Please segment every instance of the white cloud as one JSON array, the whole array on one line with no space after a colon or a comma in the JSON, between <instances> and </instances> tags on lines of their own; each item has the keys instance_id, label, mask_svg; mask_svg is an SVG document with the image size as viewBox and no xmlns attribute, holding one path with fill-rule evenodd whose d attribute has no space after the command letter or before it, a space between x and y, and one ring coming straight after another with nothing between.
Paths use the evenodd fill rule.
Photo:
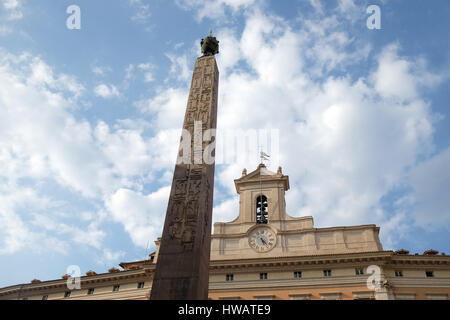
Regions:
<instances>
[{"instance_id":1,"label":"white cloud","mask_svg":"<svg viewBox=\"0 0 450 320\"><path fill-rule=\"evenodd\" d=\"M171 63L170 71L170 75L174 76L177 79L181 81L186 81L190 78L191 74L190 69L188 63L188 59L187 55L183 55L177 56L173 54L166 54L166 56L170 59Z\"/></svg>"},{"instance_id":2,"label":"white cloud","mask_svg":"<svg viewBox=\"0 0 450 320\"><path fill-rule=\"evenodd\" d=\"M427 70L426 63L419 59L416 61L410 61L403 57L399 57L398 52L400 48L398 44L392 44L384 49L380 56L378 70L372 75L372 79L378 92L385 97L403 100L414 99L420 96L419 88L424 86L429 87L436 85L442 80L442 77L431 73Z\"/></svg>"},{"instance_id":3,"label":"white cloud","mask_svg":"<svg viewBox=\"0 0 450 320\"><path fill-rule=\"evenodd\" d=\"M91 69L93 73L99 76L104 76L108 73L112 72L112 68L107 66L99 67L101 66L93 66Z\"/></svg>"},{"instance_id":4,"label":"white cloud","mask_svg":"<svg viewBox=\"0 0 450 320\"><path fill-rule=\"evenodd\" d=\"M66 243L68 244L69 242L92 247L97 249L101 249L103 240L107 233L99 229L99 224L100 220L95 220L86 226L80 227L77 225L59 222L57 216L49 214L45 212L41 212L34 215L34 219L29 223L41 230L64 237Z\"/></svg>"},{"instance_id":5,"label":"white cloud","mask_svg":"<svg viewBox=\"0 0 450 320\"><path fill-rule=\"evenodd\" d=\"M338 8L341 12L345 13L349 11L355 10L357 8L354 2L354 0L338 0Z\"/></svg>"},{"instance_id":6,"label":"white cloud","mask_svg":"<svg viewBox=\"0 0 450 320\"><path fill-rule=\"evenodd\" d=\"M170 186L159 189L153 193L146 195L126 189L118 189L106 202L106 206L111 213L114 220L122 224L135 245L145 248L148 242L153 242L156 238L161 236L167 206L167 202L170 191Z\"/></svg>"},{"instance_id":7,"label":"white cloud","mask_svg":"<svg viewBox=\"0 0 450 320\"><path fill-rule=\"evenodd\" d=\"M135 9L135 13L132 17L131 20L138 23L147 23L151 16L150 8L148 4L146 4L144 0L128 0L129 3L131 7Z\"/></svg>"},{"instance_id":8,"label":"white cloud","mask_svg":"<svg viewBox=\"0 0 450 320\"><path fill-rule=\"evenodd\" d=\"M237 194L234 198L224 201L218 205L214 206L213 215L213 223L220 222L230 222L239 216L239 200L237 196Z\"/></svg>"},{"instance_id":9,"label":"white cloud","mask_svg":"<svg viewBox=\"0 0 450 320\"><path fill-rule=\"evenodd\" d=\"M256 3L260 1L256 0L175 0L176 4L182 8L189 10L195 10L197 14L197 19L200 20L204 19L206 17L212 19L223 18L229 9L232 13L236 13L243 9L253 6Z\"/></svg>"},{"instance_id":10,"label":"white cloud","mask_svg":"<svg viewBox=\"0 0 450 320\"><path fill-rule=\"evenodd\" d=\"M153 64L149 63L142 63L137 66L144 74L144 81L146 82L150 82L154 81L153 73L152 72L155 68L155 66Z\"/></svg>"},{"instance_id":11,"label":"white cloud","mask_svg":"<svg viewBox=\"0 0 450 320\"><path fill-rule=\"evenodd\" d=\"M9 9L14 9L18 8L20 4L19 0L2 0L2 1L4 8Z\"/></svg>"},{"instance_id":12,"label":"white cloud","mask_svg":"<svg viewBox=\"0 0 450 320\"><path fill-rule=\"evenodd\" d=\"M135 70L135 66L132 64L130 64L125 70L125 80L130 80L134 78L134 76L133 71Z\"/></svg>"},{"instance_id":13,"label":"white cloud","mask_svg":"<svg viewBox=\"0 0 450 320\"><path fill-rule=\"evenodd\" d=\"M140 101L136 105L142 112L146 112L154 115L152 125L157 129L168 129L181 128L183 122L185 109L187 102L188 90L182 89L169 88L162 91L157 95L151 99ZM181 130L179 129L180 134L181 136Z\"/></svg>"},{"instance_id":14,"label":"white cloud","mask_svg":"<svg viewBox=\"0 0 450 320\"><path fill-rule=\"evenodd\" d=\"M105 157L113 161L111 164L115 175L122 178L122 185L133 185L131 177L141 177L145 182L151 173L152 150L150 142L144 139L139 131L119 127L113 132L105 122L101 121L97 125L94 130L93 134L96 140L96 144L100 149Z\"/></svg>"},{"instance_id":15,"label":"white cloud","mask_svg":"<svg viewBox=\"0 0 450 320\"><path fill-rule=\"evenodd\" d=\"M224 28L219 30L217 34L217 38L220 39L220 53L217 57L218 64L220 65L220 71L222 75L227 74L229 69L234 66L238 63L242 56L241 47L235 30L227 28Z\"/></svg>"},{"instance_id":16,"label":"white cloud","mask_svg":"<svg viewBox=\"0 0 450 320\"><path fill-rule=\"evenodd\" d=\"M1 3L3 7L6 12L5 16L7 20L18 20L23 18L22 6L23 0L1 0L0 5Z\"/></svg>"},{"instance_id":17,"label":"white cloud","mask_svg":"<svg viewBox=\"0 0 450 320\"><path fill-rule=\"evenodd\" d=\"M0 223L2 227L0 231L0 254L11 254L26 249L30 252L40 252L49 250L63 254L67 253L68 243L44 232L42 230L33 228L27 221L23 219L19 213L32 207L34 211L41 212L50 208L54 205L49 199L42 197L30 188L20 187L15 184L3 184L0 188Z\"/></svg>"},{"instance_id":18,"label":"white cloud","mask_svg":"<svg viewBox=\"0 0 450 320\"><path fill-rule=\"evenodd\" d=\"M310 4L316 11L317 12L320 14L324 13L323 12L323 8L322 4L320 0L309 0Z\"/></svg>"},{"instance_id":19,"label":"white cloud","mask_svg":"<svg viewBox=\"0 0 450 320\"><path fill-rule=\"evenodd\" d=\"M112 265L116 265L119 263L119 259L123 258L124 257L126 253L123 251L113 251L107 248L103 249L103 253L102 256L97 259L97 263L99 264Z\"/></svg>"},{"instance_id":20,"label":"white cloud","mask_svg":"<svg viewBox=\"0 0 450 320\"><path fill-rule=\"evenodd\" d=\"M94 88L94 93L98 96L107 99L120 96L120 94L118 90L114 85L100 84Z\"/></svg>"},{"instance_id":21,"label":"white cloud","mask_svg":"<svg viewBox=\"0 0 450 320\"><path fill-rule=\"evenodd\" d=\"M132 64L128 65L128 66L125 70L125 82L128 84L129 81L136 79L137 75L142 75L145 83L154 82L154 71L157 67L155 65L149 62L144 62L146 63L141 63L136 65Z\"/></svg>"},{"instance_id":22,"label":"white cloud","mask_svg":"<svg viewBox=\"0 0 450 320\"><path fill-rule=\"evenodd\" d=\"M342 14L349 20L354 23L355 22L362 19L362 18L366 17L364 14L366 8L364 7L363 9L363 5L359 6L355 5L355 0L338 0L338 8L337 6L338 11Z\"/></svg>"},{"instance_id":23,"label":"white cloud","mask_svg":"<svg viewBox=\"0 0 450 320\"><path fill-rule=\"evenodd\" d=\"M404 199L403 210L408 209L412 211L412 216L417 226L431 230L435 230L441 228L449 229L450 219L450 199L449 195L450 185L450 149L448 148L428 160L422 162L416 167L412 169L408 179L413 191Z\"/></svg>"},{"instance_id":24,"label":"white cloud","mask_svg":"<svg viewBox=\"0 0 450 320\"><path fill-rule=\"evenodd\" d=\"M102 249L105 234L100 225L103 218L100 211L94 217L84 214L76 224L57 214L67 205L59 201L58 196L45 189L46 183L54 183L70 195L99 202L122 187L141 189L143 185L152 179L152 157L151 140L142 138L142 120L138 121L136 126L132 124L133 120L123 120L112 127L101 121L95 127L85 120L77 120L72 112L77 109L77 102L85 88L72 76L55 73L52 68L40 59L27 54L15 55L2 51L0 62L0 168L0 180L4 189L0 193L0 222L4 227L0 233L1 253L13 253L26 248L33 251L48 250L64 253L73 243Z\"/></svg>"}]
</instances>

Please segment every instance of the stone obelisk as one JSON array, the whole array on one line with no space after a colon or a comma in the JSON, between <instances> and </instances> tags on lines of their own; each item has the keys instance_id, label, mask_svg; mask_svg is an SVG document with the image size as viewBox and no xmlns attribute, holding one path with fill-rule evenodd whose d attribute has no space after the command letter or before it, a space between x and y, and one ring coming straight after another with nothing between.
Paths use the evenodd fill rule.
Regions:
<instances>
[{"instance_id":1,"label":"stone obelisk","mask_svg":"<svg viewBox=\"0 0 450 320\"><path fill-rule=\"evenodd\" d=\"M219 42L211 34L202 40L201 45L203 56L198 58L195 63L188 101L183 126L183 134L180 144L180 150L175 168L165 220L150 297L151 300L206 300L208 296L210 250L215 160L205 161L204 153L212 155L211 146L215 145L214 139L217 120L217 111L219 72L214 55L218 53Z\"/></svg>"}]
</instances>

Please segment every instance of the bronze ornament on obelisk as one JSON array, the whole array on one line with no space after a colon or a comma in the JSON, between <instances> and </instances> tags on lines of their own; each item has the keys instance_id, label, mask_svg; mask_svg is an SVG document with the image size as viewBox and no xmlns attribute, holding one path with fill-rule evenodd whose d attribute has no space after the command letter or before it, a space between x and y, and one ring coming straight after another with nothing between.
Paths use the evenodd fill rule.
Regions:
<instances>
[{"instance_id":1,"label":"bronze ornament on obelisk","mask_svg":"<svg viewBox=\"0 0 450 320\"><path fill-rule=\"evenodd\" d=\"M171 190L157 261L151 292L150 300L206 300L208 296L210 249L215 162L214 157L215 133L217 122L217 111L219 72L214 55L218 53L218 41L211 34L200 42L203 56L198 58L195 63L188 101L183 126L183 132L177 162L175 167Z\"/></svg>"}]
</instances>

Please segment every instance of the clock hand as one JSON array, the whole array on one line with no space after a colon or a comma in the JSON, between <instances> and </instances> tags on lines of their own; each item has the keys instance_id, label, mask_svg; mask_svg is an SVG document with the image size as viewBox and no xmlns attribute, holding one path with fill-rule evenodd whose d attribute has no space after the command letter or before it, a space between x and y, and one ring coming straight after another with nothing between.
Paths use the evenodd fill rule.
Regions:
<instances>
[{"instance_id":1,"label":"clock hand","mask_svg":"<svg viewBox=\"0 0 450 320\"><path fill-rule=\"evenodd\" d=\"M267 244L263 237L260 238L260 239L263 244L266 245Z\"/></svg>"}]
</instances>

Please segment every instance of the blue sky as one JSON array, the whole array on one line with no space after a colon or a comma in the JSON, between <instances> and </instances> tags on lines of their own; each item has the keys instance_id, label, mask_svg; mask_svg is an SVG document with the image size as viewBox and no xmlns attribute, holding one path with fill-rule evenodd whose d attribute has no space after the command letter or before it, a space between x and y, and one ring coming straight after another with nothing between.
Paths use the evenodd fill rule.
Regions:
<instances>
[{"instance_id":1,"label":"blue sky","mask_svg":"<svg viewBox=\"0 0 450 320\"><path fill-rule=\"evenodd\" d=\"M430 248L449 253L450 201L450 140L449 99L450 42L448 38L450 7L448 0L416 1L288 0L284 1L254 0L114 0L78 0L62 1L0 0L0 275L0 286L59 278L69 265L79 265L83 273L91 269L101 273L120 262L141 259L154 249L154 241L161 233L194 60L199 56L199 41L212 29L220 41L221 51L217 58L220 74L218 144L229 131L253 129L279 130L279 152L268 165L274 172L279 164L290 178L291 189L287 193L287 212L293 216L313 215L316 227L375 223L381 227L380 236L385 249L405 249L420 253ZM248 149L247 158L216 164L214 221L231 221L238 213L238 200L233 183L244 167L252 171L258 164L257 152ZM381 30L369 30L366 26L368 5L378 5L381 10ZM81 8L81 30L68 30L66 8L75 4Z\"/></svg>"}]
</instances>

